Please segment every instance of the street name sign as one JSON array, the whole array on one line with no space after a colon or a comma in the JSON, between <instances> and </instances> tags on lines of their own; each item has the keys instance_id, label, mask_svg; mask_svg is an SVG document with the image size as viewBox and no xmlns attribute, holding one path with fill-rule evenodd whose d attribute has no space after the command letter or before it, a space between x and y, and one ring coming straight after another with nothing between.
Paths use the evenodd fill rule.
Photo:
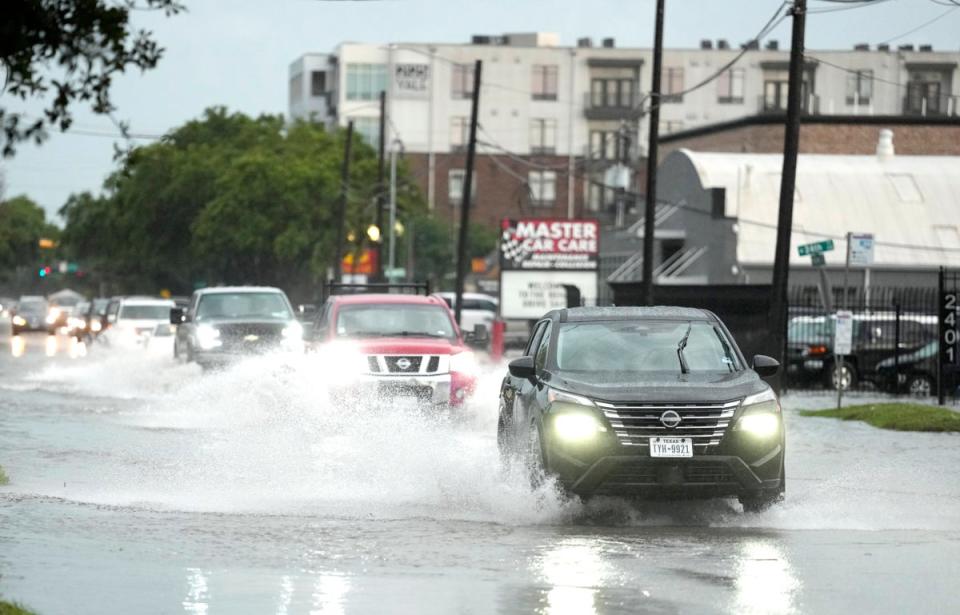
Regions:
<instances>
[{"instance_id":1,"label":"street name sign","mask_svg":"<svg viewBox=\"0 0 960 615\"><path fill-rule=\"evenodd\" d=\"M832 239L827 240L798 246L799 256L806 256L834 250L834 243Z\"/></svg>"}]
</instances>

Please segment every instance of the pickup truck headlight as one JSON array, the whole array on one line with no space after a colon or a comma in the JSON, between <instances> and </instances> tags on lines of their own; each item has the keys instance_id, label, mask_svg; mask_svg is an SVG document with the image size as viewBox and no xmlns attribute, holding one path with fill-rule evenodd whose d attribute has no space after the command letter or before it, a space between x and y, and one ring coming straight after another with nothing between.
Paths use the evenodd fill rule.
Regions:
<instances>
[{"instance_id":1,"label":"pickup truck headlight","mask_svg":"<svg viewBox=\"0 0 960 615\"><path fill-rule=\"evenodd\" d=\"M207 324L202 324L198 326L196 331L198 342L202 350L209 350L223 345L220 339L220 331L216 328Z\"/></svg>"},{"instance_id":2,"label":"pickup truck headlight","mask_svg":"<svg viewBox=\"0 0 960 615\"><path fill-rule=\"evenodd\" d=\"M779 433L781 422L781 409L775 394L771 388L760 393L749 396L742 401L742 413L735 427L736 430L743 431L759 439L767 439Z\"/></svg>"},{"instance_id":3,"label":"pickup truck headlight","mask_svg":"<svg viewBox=\"0 0 960 615\"><path fill-rule=\"evenodd\" d=\"M282 329L282 336L286 339L291 339L302 340L304 332L303 327L299 322L295 321L291 322Z\"/></svg>"},{"instance_id":4,"label":"pickup truck headlight","mask_svg":"<svg viewBox=\"0 0 960 615\"><path fill-rule=\"evenodd\" d=\"M578 395L554 389L550 389L547 394L551 412L553 433L561 440L570 443L580 443L589 441L596 437L599 433L608 431L597 415L596 405L588 398Z\"/></svg>"},{"instance_id":5,"label":"pickup truck headlight","mask_svg":"<svg viewBox=\"0 0 960 615\"><path fill-rule=\"evenodd\" d=\"M450 371L465 374L475 374L477 371L477 364L475 354L468 351L464 351L450 356Z\"/></svg>"}]
</instances>

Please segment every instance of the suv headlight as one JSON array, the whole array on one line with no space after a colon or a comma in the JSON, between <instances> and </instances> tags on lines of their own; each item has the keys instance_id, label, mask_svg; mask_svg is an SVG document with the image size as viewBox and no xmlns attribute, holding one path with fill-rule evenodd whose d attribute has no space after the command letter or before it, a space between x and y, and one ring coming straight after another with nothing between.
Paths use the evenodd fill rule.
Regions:
<instances>
[{"instance_id":1,"label":"suv headlight","mask_svg":"<svg viewBox=\"0 0 960 615\"><path fill-rule=\"evenodd\" d=\"M450 371L465 374L474 374L478 371L475 354L469 351L464 351L450 356Z\"/></svg>"},{"instance_id":2,"label":"suv headlight","mask_svg":"<svg viewBox=\"0 0 960 615\"><path fill-rule=\"evenodd\" d=\"M222 345L220 338L220 331L216 328L207 324L202 324L197 327L197 339L201 349L208 350L215 348Z\"/></svg>"},{"instance_id":3,"label":"suv headlight","mask_svg":"<svg viewBox=\"0 0 960 615\"><path fill-rule=\"evenodd\" d=\"M14 325L19 326L25 326L27 323L26 319L18 315L15 315L12 320Z\"/></svg>"},{"instance_id":4,"label":"suv headlight","mask_svg":"<svg viewBox=\"0 0 960 615\"><path fill-rule=\"evenodd\" d=\"M554 389L549 389L547 395L550 406L551 422L554 435L561 440L570 443L591 441L597 434L608 431L598 416L596 406L590 399L582 396Z\"/></svg>"},{"instance_id":5,"label":"suv headlight","mask_svg":"<svg viewBox=\"0 0 960 615\"><path fill-rule=\"evenodd\" d=\"M767 439L779 433L781 422L781 409L776 396L772 389L768 389L762 392L746 397L741 404L742 412L734 429L746 432L755 437L762 439Z\"/></svg>"}]
</instances>

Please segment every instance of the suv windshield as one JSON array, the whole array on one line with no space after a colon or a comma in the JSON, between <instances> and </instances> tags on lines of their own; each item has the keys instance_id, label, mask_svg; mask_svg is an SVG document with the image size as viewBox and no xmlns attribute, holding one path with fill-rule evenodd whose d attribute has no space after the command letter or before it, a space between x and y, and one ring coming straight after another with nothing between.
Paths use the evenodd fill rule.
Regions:
<instances>
[{"instance_id":1,"label":"suv windshield","mask_svg":"<svg viewBox=\"0 0 960 615\"><path fill-rule=\"evenodd\" d=\"M603 321L599 322L569 323L561 325L557 341L556 363L558 370L595 373L681 371L681 361L677 350L686 335L686 343L681 350L690 373L716 372L729 373L740 369L740 365L729 341L719 329L711 323L702 321Z\"/></svg>"},{"instance_id":2,"label":"suv windshield","mask_svg":"<svg viewBox=\"0 0 960 615\"><path fill-rule=\"evenodd\" d=\"M48 308L46 302L36 301L21 301L17 307L17 313L24 314L46 314Z\"/></svg>"},{"instance_id":3,"label":"suv windshield","mask_svg":"<svg viewBox=\"0 0 960 615\"><path fill-rule=\"evenodd\" d=\"M292 312L282 294L275 292L237 292L235 293L214 293L202 295L197 310L196 320L200 321L207 319L263 319L288 320L293 318Z\"/></svg>"},{"instance_id":4,"label":"suv windshield","mask_svg":"<svg viewBox=\"0 0 960 615\"><path fill-rule=\"evenodd\" d=\"M161 304L142 305L128 305L126 304L121 307L118 318L123 319L164 320L169 319L170 306Z\"/></svg>"},{"instance_id":5,"label":"suv windshield","mask_svg":"<svg viewBox=\"0 0 960 615\"><path fill-rule=\"evenodd\" d=\"M445 308L435 305L389 304L367 304L363 305L343 305L338 312L336 327L336 335L340 337L360 337L377 336L381 337L408 336L436 337L454 339L456 335L448 312Z\"/></svg>"}]
</instances>

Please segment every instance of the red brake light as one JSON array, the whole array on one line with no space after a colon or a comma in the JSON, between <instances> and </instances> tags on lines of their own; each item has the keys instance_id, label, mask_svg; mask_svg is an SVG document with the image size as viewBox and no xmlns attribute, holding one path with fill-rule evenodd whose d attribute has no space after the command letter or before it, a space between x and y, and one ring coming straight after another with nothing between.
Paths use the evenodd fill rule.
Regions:
<instances>
[{"instance_id":1,"label":"red brake light","mask_svg":"<svg viewBox=\"0 0 960 615\"><path fill-rule=\"evenodd\" d=\"M827 354L828 350L825 345L811 345L808 349L808 355L823 355Z\"/></svg>"}]
</instances>

